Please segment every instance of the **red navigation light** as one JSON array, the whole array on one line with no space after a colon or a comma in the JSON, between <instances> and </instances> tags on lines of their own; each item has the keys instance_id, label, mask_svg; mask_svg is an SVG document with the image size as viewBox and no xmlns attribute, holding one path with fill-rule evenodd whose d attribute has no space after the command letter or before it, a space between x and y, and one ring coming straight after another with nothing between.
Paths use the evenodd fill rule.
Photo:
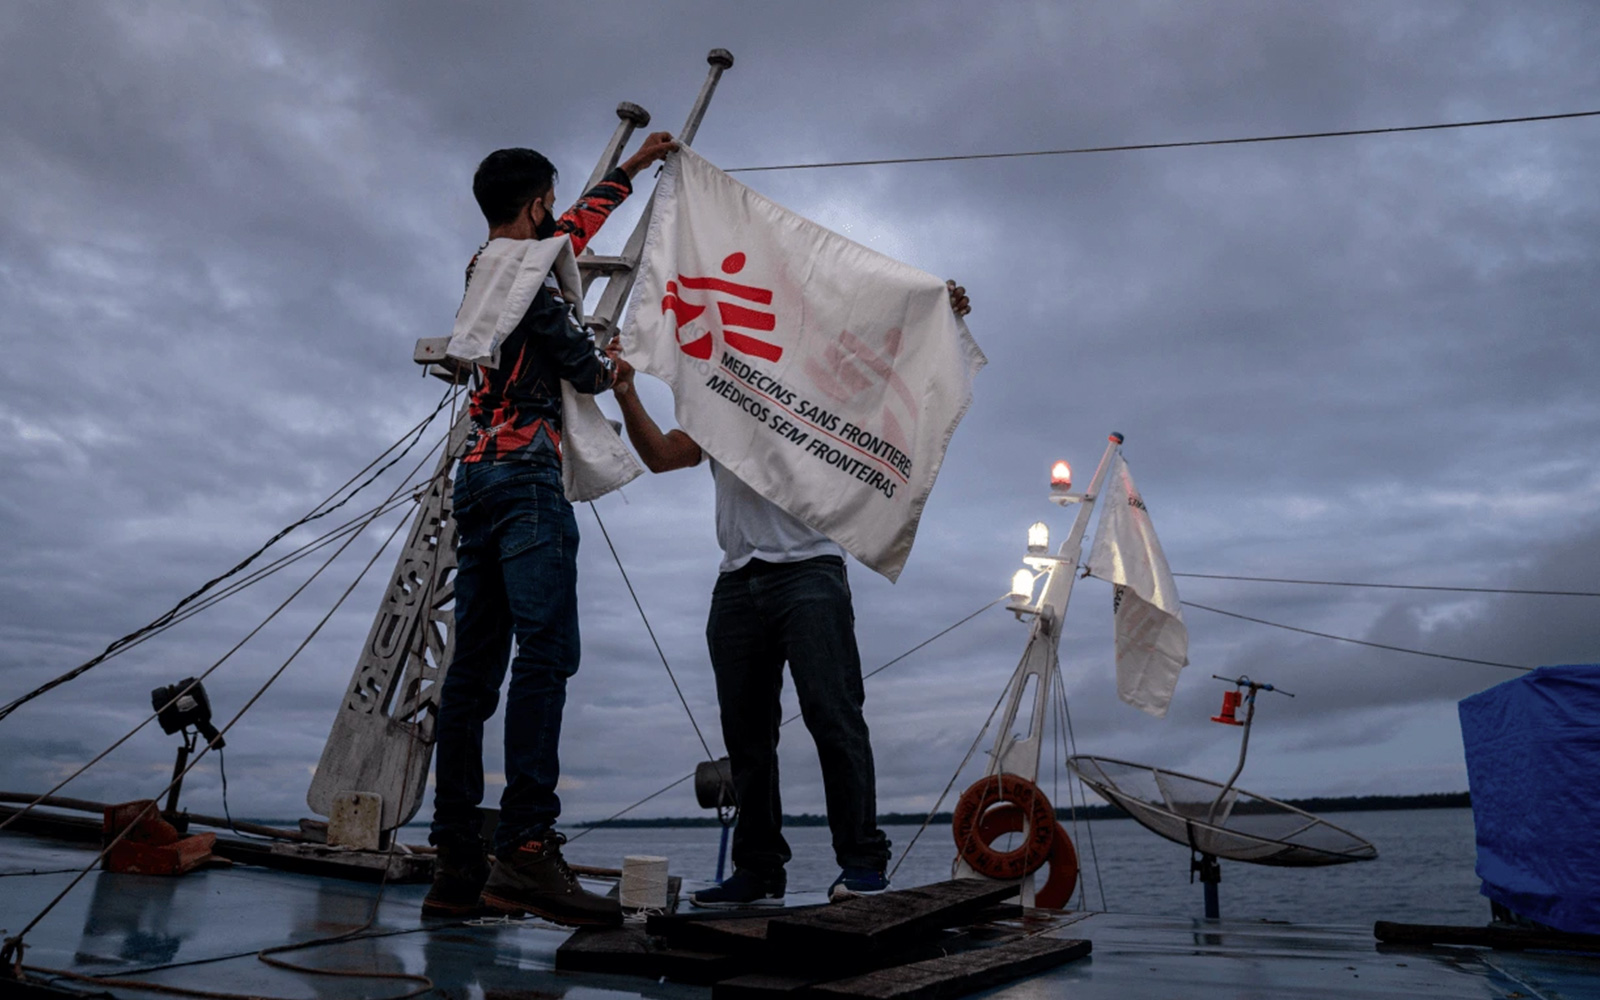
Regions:
<instances>
[{"instance_id":1,"label":"red navigation light","mask_svg":"<svg viewBox=\"0 0 1600 1000\"><path fill-rule=\"evenodd\" d=\"M1241 693L1237 690L1224 692L1222 705L1218 716L1210 717L1213 722L1238 726L1242 726L1244 724L1236 718L1236 711L1241 701Z\"/></svg>"},{"instance_id":2,"label":"red navigation light","mask_svg":"<svg viewBox=\"0 0 1600 1000\"><path fill-rule=\"evenodd\" d=\"M1072 473L1069 463L1063 460L1057 460L1051 468L1051 493L1064 493L1070 491L1072 479Z\"/></svg>"}]
</instances>

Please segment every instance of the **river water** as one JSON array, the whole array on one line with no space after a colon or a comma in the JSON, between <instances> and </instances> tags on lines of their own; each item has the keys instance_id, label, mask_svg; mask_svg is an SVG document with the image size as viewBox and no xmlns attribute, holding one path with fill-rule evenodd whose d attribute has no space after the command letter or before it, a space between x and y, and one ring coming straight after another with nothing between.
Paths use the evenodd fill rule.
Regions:
<instances>
[{"instance_id":1,"label":"river water","mask_svg":"<svg viewBox=\"0 0 1600 1000\"><path fill-rule=\"evenodd\" d=\"M1478 892L1472 815L1469 808L1329 814L1324 818L1373 842L1380 853L1376 860L1324 868L1286 869L1222 861L1221 913L1224 918L1367 925L1376 920L1480 925L1488 921L1488 903ZM1128 818L1078 823L1074 840L1080 859L1084 897L1074 896L1073 906L1122 912L1185 916L1203 916L1202 886L1189 882L1187 849L1158 837ZM715 828L593 829L569 843L565 855L574 863L618 868L625 854L668 856L671 873L696 881L714 877L720 831ZM914 826L886 826L900 865L893 882L902 888L948 878L954 849L948 825L930 826L908 856L901 857L918 829ZM790 890L824 891L836 874L826 827L795 827L785 831L795 856L788 869Z\"/></svg>"}]
</instances>

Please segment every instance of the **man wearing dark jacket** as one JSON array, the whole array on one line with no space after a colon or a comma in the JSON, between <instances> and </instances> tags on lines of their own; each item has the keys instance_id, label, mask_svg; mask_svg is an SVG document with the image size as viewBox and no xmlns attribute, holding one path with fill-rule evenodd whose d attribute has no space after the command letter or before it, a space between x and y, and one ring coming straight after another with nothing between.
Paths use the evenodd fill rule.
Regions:
<instances>
[{"instance_id":1,"label":"man wearing dark jacket","mask_svg":"<svg viewBox=\"0 0 1600 1000\"><path fill-rule=\"evenodd\" d=\"M560 854L565 837L552 829L560 810L558 746L567 679L579 668L580 646L576 596L577 526L561 482L561 382L582 393L599 393L613 386L617 365L593 340L551 277L538 292L520 323L502 343L498 368L475 368L469 407L471 427L453 487L458 567L455 579L455 654L442 687L436 737L436 795L430 841L439 849L434 883L422 906L425 915L459 917L485 908L505 912L525 911L565 924L620 923L618 902L583 891ZM489 240L526 240L566 234L580 253L613 209L631 193L634 174L678 147L667 133L653 133L633 156L614 170L558 219L553 216L555 171L549 160L531 149L496 150L479 165L472 188L489 226ZM495 710L509 663L510 675L505 726L505 774L492 870L480 834L484 779L482 748L484 723Z\"/></svg>"}]
</instances>

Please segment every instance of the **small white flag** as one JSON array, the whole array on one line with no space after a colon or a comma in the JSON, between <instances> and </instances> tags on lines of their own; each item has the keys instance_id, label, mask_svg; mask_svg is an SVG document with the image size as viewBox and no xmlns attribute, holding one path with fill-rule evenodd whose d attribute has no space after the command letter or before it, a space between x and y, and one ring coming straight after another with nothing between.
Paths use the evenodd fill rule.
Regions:
<instances>
[{"instance_id":1,"label":"small white flag","mask_svg":"<svg viewBox=\"0 0 1600 1000\"><path fill-rule=\"evenodd\" d=\"M951 305L943 281L862 246L776 205L686 148L668 158L656 189L656 201L622 338L625 355L636 367L671 384L678 423L711 457L768 500L838 543L867 566L894 581L908 557L922 511L953 433L970 400L972 377L986 360Z\"/></svg>"},{"instance_id":2,"label":"small white flag","mask_svg":"<svg viewBox=\"0 0 1600 1000\"><path fill-rule=\"evenodd\" d=\"M1102 507L1097 533L1088 561L1088 574L1114 584L1115 649L1119 697L1129 704L1153 716L1164 718L1181 670L1187 663L1187 636L1176 587L1142 498L1119 450L1115 457L1097 503Z\"/></svg>"}]
</instances>

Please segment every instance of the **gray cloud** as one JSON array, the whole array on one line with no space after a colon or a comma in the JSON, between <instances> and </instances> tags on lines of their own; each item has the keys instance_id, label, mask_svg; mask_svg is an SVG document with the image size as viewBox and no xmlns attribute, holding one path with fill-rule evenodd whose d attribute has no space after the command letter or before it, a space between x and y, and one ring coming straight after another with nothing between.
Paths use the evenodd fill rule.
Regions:
<instances>
[{"instance_id":1,"label":"gray cloud","mask_svg":"<svg viewBox=\"0 0 1600 1000\"><path fill-rule=\"evenodd\" d=\"M645 104L665 129L681 123L714 44L737 55L695 145L721 166L1025 149L1339 128L1586 109L1600 82L1590 4L1173 4L755 8L737 3L544 11L513 5L13 6L0 15L0 292L8 364L0 372L1 671L6 699L74 665L231 564L328 493L437 403L441 389L408 361L412 340L447 329L481 225L467 187L476 160L495 146L531 143L552 155L573 198L625 99ZM1145 153L743 175L746 182L801 213L971 289L974 333L989 356L899 586L853 570L864 662L874 667L992 599L1006 584L1028 522L1067 523L1040 495L1048 461L1068 456L1085 481L1109 431L1118 430L1175 570L1275 576L1597 590L1597 266L1599 132L1584 120L1458 132ZM1452 703L1506 672L1339 645L1191 610L1192 662L1167 720L1149 719L1115 701L1105 587L1082 582L1062 652L1078 749L1217 774L1232 766L1234 734L1211 725L1221 674L1258 673L1298 695L1264 700L1247 786L1268 794L1434 791L1465 785ZM568 816L603 816L686 772L701 752L590 513L580 510L585 666L572 684L563 752ZM1599 659L1590 600L1331 590L1181 580L1185 597L1248 615L1384 643L1528 665ZM310 559L0 721L0 786L35 790L139 721L150 688L205 669L303 580ZM884 809L926 808L961 760L1020 653L1025 631L997 608L868 684ZM597 505L713 750L721 749L702 629L717 560L705 473L646 478ZM305 786L390 569L386 556L229 739L229 796L236 813L301 816ZM208 683L220 713L236 712L346 586L377 543L366 537ZM69 789L86 797L125 798L157 790L175 742L148 729ZM785 804L821 811L814 756L798 724L784 733ZM196 809L219 811L220 783L209 762L187 784ZM643 198L608 225L597 248L619 248ZM696 811L683 787L646 807L659 815Z\"/></svg>"}]
</instances>

